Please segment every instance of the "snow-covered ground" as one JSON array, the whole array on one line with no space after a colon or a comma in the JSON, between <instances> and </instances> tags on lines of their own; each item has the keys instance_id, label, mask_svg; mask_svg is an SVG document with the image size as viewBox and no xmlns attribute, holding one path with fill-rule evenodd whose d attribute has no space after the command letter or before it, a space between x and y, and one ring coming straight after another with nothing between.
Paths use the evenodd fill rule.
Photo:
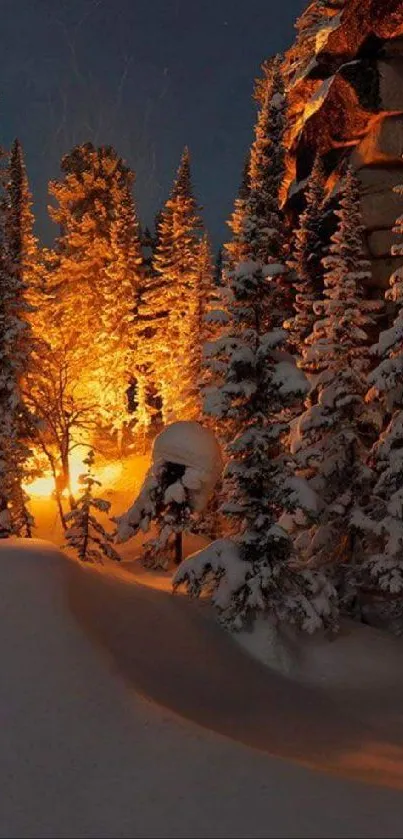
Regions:
<instances>
[{"instance_id":1,"label":"snow-covered ground","mask_svg":"<svg viewBox=\"0 0 403 839\"><path fill-rule=\"evenodd\" d=\"M403 671L401 666L403 654L403 638L395 636L388 632L348 619L342 620L339 631L334 635L319 631L312 634L297 630L291 626L278 629L263 616L255 621L254 632L239 631L234 637L248 653L272 669L300 681L324 686L372 693L380 687L386 692L399 690L399 695L403 700Z\"/></svg>"},{"instance_id":2,"label":"snow-covered ground","mask_svg":"<svg viewBox=\"0 0 403 839\"><path fill-rule=\"evenodd\" d=\"M291 837L400 837L403 817L403 726L379 700L377 722L375 718L376 697L372 697L372 714L337 695L330 696L289 682L252 661L209 619L208 607L146 588L106 570L84 569L64 558L56 549L41 542L6 541L0 544L0 652L3 675L0 684L0 770L1 774L0 837ZM338 773L369 777L393 788L372 786L314 771L297 763L326 767Z\"/></svg>"}]
</instances>

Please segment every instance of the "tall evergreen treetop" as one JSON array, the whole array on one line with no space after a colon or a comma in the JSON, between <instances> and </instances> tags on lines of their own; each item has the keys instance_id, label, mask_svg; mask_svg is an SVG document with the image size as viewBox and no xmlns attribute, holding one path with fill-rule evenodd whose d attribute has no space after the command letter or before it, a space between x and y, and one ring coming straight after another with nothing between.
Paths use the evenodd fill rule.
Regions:
<instances>
[{"instance_id":1,"label":"tall evergreen treetop","mask_svg":"<svg viewBox=\"0 0 403 839\"><path fill-rule=\"evenodd\" d=\"M6 187L7 195L6 234L8 252L14 271L18 272L26 288L26 299L33 305L40 305L43 269L40 262L38 243L34 233L34 218L32 210L32 199L29 187L22 146L17 138L13 143L10 151L8 171L8 178Z\"/></svg>"},{"instance_id":2,"label":"tall evergreen treetop","mask_svg":"<svg viewBox=\"0 0 403 839\"><path fill-rule=\"evenodd\" d=\"M200 336L192 334L190 327L194 320L198 304L199 264L201 222L192 189L189 151L185 147L173 187L160 218L158 242L154 253L153 268L160 279L158 286L149 296L148 308L152 307L152 297L157 293L157 307L167 313L165 317L160 319L153 340L155 363L161 394L163 399L165 419L190 419L195 417L196 407L188 397L191 387L191 369L194 356L194 342L200 340Z\"/></svg>"},{"instance_id":3,"label":"tall evergreen treetop","mask_svg":"<svg viewBox=\"0 0 403 839\"><path fill-rule=\"evenodd\" d=\"M363 250L363 240L364 228L362 223L360 207L360 186L355 174L349 169L342 184L340 207L336 212L339 222L338 227L332 238L328 256L323 261L325 271L324 286L324 299L316 301L313 306L315 314L322 317L316 321L313 332L306 342L308 348L304 354L304 364L306 369L312 368L312 372L326 368L331 364L348 363L353 369L368 366L369 350L369 340L368 333L374 325L374 315L381 307L379 301L366 300L366 283L371 279L371 269L369 261Z\"/></svg>"},{"instance_id":4,"label":"tall evergreen treetop","mask_svg":"<svg viewBox=\"0 0 403 839\"><path fill-rule=\"evenodd\" d=\"M293 284L295 291L294 316L287 321L285 325L298 354L301 350L301 346L312 330L315 320L315 314L313 310L313 304L320 294L323 284L323 270L322 260L324 256L324 250L322 233L323 215L323 207L325 196L324 172L322 163L318 156L315 162L309 181L305 196L306 202L305 210L301 214L298 227L295 235L294 250L289 261L289 265L296 275Z\"/></svg>"},{"instance_id":5,"label":"tall evergreen treetop","mask_svg":"<svg viewBox=\"0 0 403 839\"><path fill-rule=\"evenodd\" d=\"M251 148L250 157L248 192L247 197L239 201L231 223L234 234L232 242L226 246L235 269L238 264L252 259L264 267L267 283L271 285L270 300L270 312L267 311L264 317L268 328L281 325L290 311L291 302L288 284L285 280L286 271L285 262L285 222L280 205L280 192L285 170L284 134L286 122L286 103L281 68L281 60L279 56L273 61L270 73L265 74L265 93L259 112L255 129L255 138ZM262 299L263 306L266 295Z\"/></svg>"}]
</instances>

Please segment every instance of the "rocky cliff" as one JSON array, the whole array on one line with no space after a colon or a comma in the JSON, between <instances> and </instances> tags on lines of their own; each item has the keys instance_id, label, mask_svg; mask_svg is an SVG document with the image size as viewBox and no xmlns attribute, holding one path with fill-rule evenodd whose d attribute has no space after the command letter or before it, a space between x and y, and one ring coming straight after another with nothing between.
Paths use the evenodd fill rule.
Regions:
<instances>
[{"instance_id":1,"label":"rocky cliff","mask_svg":"<svg viewBox=\"0 0 403 839\"><path fill-rule=\"evenodd\" d=\"M287 177L284 190L286 203L292 213L301 208L304 183L310 174L316 153L320 153L326 168L329 193L336 190L345 161L349 159L357 171L362 183L362 207L368 251L372 262L373 284L378 290L385 287L392 271L400 262L389 255L393 238L391 228L397 216L402 213L401 199L393 191L393 187L403 181L403 0L339 0L340 8L333 8L326 20L310 38L309 46L295 67L295 56L298 51L298 43L285 57L291 120L288 140Z\"/></svg>"}]
</instances>

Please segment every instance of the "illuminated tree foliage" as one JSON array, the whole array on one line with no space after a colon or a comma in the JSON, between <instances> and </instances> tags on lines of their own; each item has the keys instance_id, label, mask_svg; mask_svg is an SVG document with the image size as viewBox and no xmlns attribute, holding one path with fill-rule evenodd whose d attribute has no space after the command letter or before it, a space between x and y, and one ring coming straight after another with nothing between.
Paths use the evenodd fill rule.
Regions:
<instances>
[{"instance_id":1,"label":"illuminated tree foliage","mask_svg":"<svg viewBox=\"0 0 403 839\"><path fill-rule=\"evenodd\" d=\"M110 146L96 148L89 143L76 148L62 160L63 180L51 182L50 191L58 206L50 209L51 217L61 227L54 254L54 271L58 279L59 322L63 324L65 340L75 348L80 382L91 401L98 402L99 425L119 430L128 420L127 391L130 381L134 350L134 338L131 328L136 290L142 278L142 259L139 230L131 192L133 174Z\"/></svg>"},{"instance_id":2,"label":"illuminated tree foliage","mask_svg":"<svg viewBox=\"0 0 403 839\"><path fill-rule=\"evenodd\" d=\"M65 526L63 500L66 496L71 510L75 502L71 487L70 464L71 455L76 448L95 438L97 433L98 403L90 401L90 396L82 386L78 376L75 348L63 342L63 333L58 333L55 337L53 331L50 337L50 343L40 347L33 352L31 368L27 384L26 399L39 421L35 431L35 442L48 461L55 483L55 494L62 525ZM51 304L45 307L48 315L52 316L54 309Z\"/></svg>"}]
</instances>

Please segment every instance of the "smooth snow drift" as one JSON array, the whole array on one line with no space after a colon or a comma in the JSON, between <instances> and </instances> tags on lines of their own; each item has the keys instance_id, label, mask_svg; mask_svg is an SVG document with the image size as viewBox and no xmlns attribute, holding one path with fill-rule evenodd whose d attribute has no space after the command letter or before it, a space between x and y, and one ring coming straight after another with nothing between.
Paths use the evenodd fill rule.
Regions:
<instances>
[{"instance_id":1,"label":"smooth snow drift","mask_svg":"<svg viewBox=\"0 0 403 839\"><path fill-rule=\"evenodd\" d=\"M252 724L265 725L261 746L277 731L286 739L299 738L302 694L288 683L289 707L294 704L294 730L284 730L284 682L268 678L266 671L243 655L224 634L183 598L171 598L113 578L105 571L82 570L50 545L37 541L11 540L0 544L0 652L3 675L0 684L0 773L1 777L0 836L9 839L16 837L232 837L401 837L403 797L401 790L379 789L320 774L282 762L185 722L141 698L119 674L110 658L93 644L73 618L66 598L67 584L76 608L90 625L96 617L99 631L111 635L110 651L119 638L122 655L127 657L126 678L138 677L140 689L159 685L160 699L169 694L172 703L192 703L196 719L206 706L211 716L218 700L217 717L238 728L244 719L245 737ZM383 743L385 771L400 780L399 746ZM342 752L356 747L357 761L372 742L360 743L340 741L339 758L342 764ZM335 735L339 709L334 705ZM130 672L129 651L133 653Z\"/></svg>"}]
</instances>

